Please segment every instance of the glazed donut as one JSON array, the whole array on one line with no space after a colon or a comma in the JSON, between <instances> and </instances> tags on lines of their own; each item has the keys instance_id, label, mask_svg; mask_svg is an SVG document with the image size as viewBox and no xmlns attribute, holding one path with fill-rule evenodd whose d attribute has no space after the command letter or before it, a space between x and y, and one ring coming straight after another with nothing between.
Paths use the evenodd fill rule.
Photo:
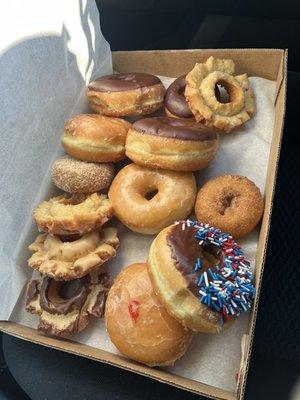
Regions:
<instances>
[{"instance_id":1,"label":"glazed donut","mask_svg":"<svg viewBox=\"0 0 300 400\"><path fill-rule=\"evenodd\" d=\"M255 295L255 289L252 283L253 278L249 263L245 258L242 250L234 241L231 236L215 228L193 221L183 221L166 228L156 237L151 246L148 261L148 268L151 280L158 298L172 316L185 326L195 331L211 333L219 332L234 321L235 317L250 308Z\"/></svg>"},{"instance_id":2,"label":"glazed donut","mask_svg":"<svg viewBox=\"0 0 300 400\"><path fill-rule=\"evenodd\" d=\"M89 84L87 90L87 97L89 105L95 112L110 116L136 116L149 114L159 109L163 104L165 90L163 85L159 78L153 75L142 73L128 73L126 74L116 74L102 77L97 79Z\"/></svg>"},{"instance_id":3,"label":"glazed donut","mask_svg":"<svg viewBox=\"0 0 300 400\"><path fill-rule=\"evenodd\" d=\"M186 75L182 75L175 80L168 88L166 92L164 106L165 104L165 112L168 117L179 118L183 118L194 119L193 113L191 111L185 98L184 93L186 85L185 80Z\"/></svg>"},{"instance_id":4,"label":"glazed donut","mask_svg":"<svg viewBox=\"0 0 300 400\"><path fill-rule=\"evenodd\" d=\"M195 208L197 220L207 223L229 233L235 238L240 238L246 235L253 230L255 226L259 223L263 213L264 205L260 191L254 183L245 177L234 175L223 175L215 178L209 181L202 187L198 193Z\"/></svg>"},{"instance_id":5,"label":"glazed donut","mask_svg":"<svg viewBox=\"0 0 300 400\"><path fill-rule=\"evenodd\" d=\"M202 122L208 126L212 126L224 131L228 132L248 121L254 112L254 95L249 86L247 74L239 75L234 75L235 69L235 65L233 61L229 59L218 59L210 56L205 63L196 63L193 69L186 77L186 82L185 97L193 114L198 122ZM229 101L224 103L219 101L216 96L215 89L219 85L224 87L228 93L229 97Z\"/></svg>"},{"instance_id":6,"label":"glazed donut","mask_svg":"<svg viewBox=\"0 0 300 400\"><path fill-rule=\"evenodd\" d=\"M94 114L81 114L67 121L65 125L61 141L63 146L67 153L73 157L82 161L103 163L101 162L113 162L121 160L125 158L125 143L128 130L132 124L119 118L112 118Z\"/></svg>"},{"instance_id":7,"label":"glazed donut","mask_svg":"<svg viewBox=\"0 0 300 400\"><path fill-rule=\"evenodd\" d=\"M67 156L66 156L54 162L52 169L52 180L56 186L66 192L74 194L79 193L88 193L86 194L97 192L108 187L113 179L114 173L114 169L113 164L103 164L89 163L77 160Z\"/></svg>"},{"instance_id":8,"label":"glazed donut","mask_svg":"<svg viewBox=\"0 0 300 400\"><path fill-rule=\"evenodd\" d=\"M70 197L63 195L51 198L50 199L39 204L34 211L33 215L40 230L51 234L64 235L83 234L100 228L105 223L113 216L113 210L106 195L101 195L97 193L94 193L90 195L74 195Z\"/></svg>"},{"instance_id":9,"label":"glazed donut","mask_svg":"<svg viewBox=\"0 0 300 400\"><path fill-rule=\"evenodd\" d=\"M142 119L134 123L128 133L126 141L126 155L133 161L138 164L149 167L165 169L177 171L194 171L202 169L207 166L214 157L218 149L218 136L213 130L195 122L186 120L164 117Z\"/></svg>"},{"instance_id":10,"label":"glazed donut","mask_svg":"<svg viewBox=\"0 0 300 400\"><path fill-rule=\"evenodd\" d=\"M123 224L133 231L145 234L153 234L158 233L161 229L179 219L184 218L189 215L194 205L196 190L196 186L195 179L192 173L187 173L159 170L154 170L139 166L135 164L130 164L123 168L114 179L110 188L108 195L113 207L115 214Z\"/></svg>"},{"instance_id":11,"label":"glazed donut","mask_svg":"<svg viewBox=\"0 0 300 400\"><path fill-rule=\"evenodd\" d=\"M121 353L132 359L149 366L164 366L173 365L175 361L184 354L192 338L192 334L190 330L186 329L167 313L166 309L159 303L156 295L153 290L147 270L146 264L138 263L140 264L134 264L124 269L117 277L108 295L105 311L105 318L107 330L111 340Z\"/></svg>"},{"instance_id":12,"label":"glazed donut","mask_svg":"<svg viewBox=\"0 0 300 400\"><path fill-rule=\"evenodd\" d=\"M42 274L58 280L72 280L80 278L99 267L116 255L116 251L119 245L119 241L116 228L104 228L103 230L90 232L81 236L55 236L47 234L42 234L38 235L35 241L29 246L29 250L32 254L28 261L28 265Z\"/></svg>"},{"instance_id":13,"label":"glazed donut","mask_svg":"<svg viewBox=\"0 0 300 400\"><path fill-rule=\"evenodd\" d=\"M87 275L83 278L67 282L58 282L48 277L44 277L39 280L32 280L28 286L26 300L26 310L31 313L39 315L39 320L38 329L47 334L59 336L70 335L80 332L88 325L91 316L102 317L104 313L105 303L108 291L108 277L106 273L102 274Z\"/></svg>"}]
</instances>

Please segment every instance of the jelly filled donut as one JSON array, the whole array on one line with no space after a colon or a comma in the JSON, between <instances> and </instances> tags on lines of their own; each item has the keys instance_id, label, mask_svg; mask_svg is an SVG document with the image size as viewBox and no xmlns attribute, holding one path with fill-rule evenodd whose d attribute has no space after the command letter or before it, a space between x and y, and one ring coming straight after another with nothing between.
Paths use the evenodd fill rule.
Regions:
<instances>
[{"instance_id":1,"label":"jelly filled donut","mask_svg":"<svg viewBox=\"0 0 300 400\"><path fill-rule=\"evenodd\" d=\"M214 157L218 149L218 136L213 130L193 121L164 117L149 118L142 119L134 123L128 133L126 141L126 155L136 163L144 166L179 171L194 171L199 170L207 166Z\"/></svg>"},{"instance_id":2,"label":"jelly filled donut","mask_svg":"<svg viewBox=\"0 0 300 400\"><path fill-rule=\"evenodd\" d=\"M82 161L102 163L103 162L115 162L125 158L125 143L128 130L132 124L120 118L112 118L94 114L82 114L74 117L66 122L62 138L62 144L68 154L77 159Z\"/></svg>"},{"instance_id":3,"label":"jelly filled donut","mask_svg":"<svg viewBox=\"0 0 300 400\"><path fill-rule=\"evenodd\" d=\"M107 273L97 274L87 275L82 278L67 282L58 282L51 278L47 277L31 281L27 288L26 309L30 313L39 315L39 322L38 329L44 333L59 336L75 334L81 331L87 326L91 316L102 317L104 314L105 303L109 287Z\"/></svg>"},{"instance_id":4,"label":"jelly filled donut","mask_svg":"<svg viewBox=\"0 0 300 400\"><path fill-rule=\"evenodd\" d=\"M68 193L92 193L100 191L108 187L113 179L114 173L114 169L113 164L103 163L102 164L96 163L89 163L77 160L67 156L66 156L54 162L52 169L52 179L56 186Z\"/></svg>"},{"instance_id":5,"label":"jelly filled donut","mask_svg":"<svg viewBox=\"0 0 300 400\"><path fill-rule=\"evenodd\" d=\"M195 200L196 186L195 179L192 173L150 169L133 164L130 164L125 167L117 174L112 183L108 195L116 216L123 224L133 231L146 234L154 234L178 219L186 218L191 212Z\"/></svg>"},{"instance_id":6,"label":"jelly filled donut","mask_svg":"<svg viewBox=\"0 0 300 400\"><path fill-rule=\"evenodd\" d=\"M175 361L184 354L192 338L192 332L184 327L173 318L159 302L151 284L146 264L138 263L127 267L118 275L109 293L106 304L105 315L106 327L111 340L121 353L134 360L150 366L162 366L173 365Z\"/></svg>"},{"instance_id":7,"label":"jelly filled donut","mask_svg":"<svg viewBox=\"0 0 300 400\"><path fill-rule=\"evenodd\" d=\"M239 238L244 236L251 232L261 219L263 213L264 205L260 191L254 183L245 177L234 175L223 175L215 178L209 181L199 190L195 206L195 211L197 219L203 222L214 226L231 234L235 238Z\"/></svg>"},{"instance_id":8,"label":"jelly filled donut","mask_svg":"<svg viewBox=\"0 0 300 400\"><path fill-rule=\"evenodd\" d=\"M184 93L186 85L185 80L186 75L182 75L175 80L168 88L166 92L165 99L165 112L168 117L179 118L186 118L193 119L194 117L185 98Z\"/></svg>"},{"instance_id":9,"label":"jelly filled donut","mask_svg":"<svg viewBox=\"0 0 300 400\"><path fill-rule=\"evenodd\" d=\"M165 90L163 85L159 78L151 74L139 73L129 73L125 74L117 74L101 77L90 83L87 89L87 97L89 105L97 113L109 116L136 116L150 114L160 108L163 104Z\"/></svg>"},{"instance_id":10,"label":"jelly filled donut","mask_svg":"<svg viewBox=\"0 0 300 400\"><path fill-rule=\"evenodd\" d=\"M252 283L253 278L249 263L245 258L242 250L235 242L231 236L215 228L193 221L184 221L165 228L155 239L151 246L148 261L148 269L156 293L159 299L170 314L186 327L196 331L212 333L221 331L224 326L230 323L243 312L250 308L255 295L255 289Z\"/></svg>"}]
</instances>

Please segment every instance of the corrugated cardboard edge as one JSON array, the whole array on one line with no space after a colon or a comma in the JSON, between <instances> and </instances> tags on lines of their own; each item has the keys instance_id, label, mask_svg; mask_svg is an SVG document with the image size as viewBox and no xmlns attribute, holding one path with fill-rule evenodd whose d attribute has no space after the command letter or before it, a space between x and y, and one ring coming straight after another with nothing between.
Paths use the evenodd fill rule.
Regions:
<instances>
[{"instance_id":1,"label":"corrugated cardboard edge","mask_svg":"<svg viewBox=\"0 0 300 400\"><path fill-rule=\"evenodd\" d=\"M264 270L267 247L269 236L269 232L271 220L276 183L276 178L278 170L279 159L283 133L286 108L285 102L287 91L287 68L288 52L286 48L282 61L282 65L278 73L279 74L276 92L275 106L282 107L282 117L281 122L273 136L269 161L267 176L267 183L271 181L274 183L268 199L268 207L265 211L260 235L265 235L264 249L262 259L259 261L262 266L259 276L258 276L256 300L252 313L252 316L250 322L250 330L249 335L244 335L242 342L242 356L241 367L239 373L237 392L237 400L243 400L245 392L248 370L249 370L250 358L252 349L259 302L260 292ZM279 113L276 113L274 128L274 132L278 121L278 117ZM278 103L282 100L281 104ZM261 240L258 241L262 244ZM271 161L273 158L273 164Z\"/></svg>"}]
</instances>

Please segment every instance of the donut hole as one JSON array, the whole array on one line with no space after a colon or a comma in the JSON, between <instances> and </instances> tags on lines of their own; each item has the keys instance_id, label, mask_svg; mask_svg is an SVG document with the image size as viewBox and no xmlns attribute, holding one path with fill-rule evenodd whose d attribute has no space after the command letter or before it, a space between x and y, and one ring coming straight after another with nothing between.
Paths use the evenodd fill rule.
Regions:
<instances>
[{"instance_id":1,"label":"donut hole","mask_svg":"<svg viewBox=\"0 0 300 400\"><path fill-rule=\"evenodd\" d=\"M74 234L70 235L58 235L61 241L65 243L66 242L73 242L80 239L83 236L78 234L77 234Z\"/></svg>"},{"instance_id":2,"label":"donut hole","mask_svg":"<svg viewBox=\"0 0 300 400\"><path fill-rule=\"evenodd\" d=\"M180 87L178 91L178 94L182 96L184 96L185 88L185 86L181 87Z\"/></svg>"},{"instance_id":3,"label":"donut hole","mask_svg":"<svg viewBox=\"0 0 300 400\"><path fill-rule=\"evenodd\" d=\"M220 198L218 205L218 210L219 214L224 215L227 209L233 207L235 205L238 194L234 192L230 191L222 194L222 195Z\"/></svg>"},{"instance_id":4,"label":"donut hole","mask_svg":"<svg viewBox=\"0 0 300 400\"><path fill-rule=\"evenodd\" d=\"M158 193L158 189L151 189L151 190L145 193L144 198L149 201L153 199Z\"/></svg>"},{"instance_id":5,"label":"donut hole","mask_svg":"<svg viewBox=\"0 0 300 400\"><path fill-rule=\"evenodd\" d=\"M59 282L53 281L49 286L47 292L47 296L51 303L55 305L58 304L63 303L68 300L69 300L76 296L80 291L82 287L82 283L80 279L75 279L75 280L64 282Z\"/></svg>"},{"instance_id":6,"label":"donut hole","mask_svg":"<svg viewBox=\"0 0 300 400\"><path fill-rule=\"evenodd\" d=\"M225 81L224 80L220 80L216 82L215 89L215 95L219 103L225 104L228 103L229 103L233 100L231 100L229 84Z\"/></svg>"}]
</instances>

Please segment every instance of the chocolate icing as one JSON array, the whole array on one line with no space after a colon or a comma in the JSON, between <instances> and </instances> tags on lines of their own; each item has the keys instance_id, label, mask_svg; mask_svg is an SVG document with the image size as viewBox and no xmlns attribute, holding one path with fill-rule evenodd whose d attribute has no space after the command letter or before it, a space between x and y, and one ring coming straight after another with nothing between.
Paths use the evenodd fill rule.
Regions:
<instances>
[{"instance_id":1,"label":"chocolate icing","mask_svg":"<svg viewBox=\"0 0 300 400\"><path fill-rule=\"evenodd\" d=\"M168 88L166 92L165 101L165 105L168 110L174 115L184 118L189 118L194 117L189 107L184 95L185 85L186 87L185 79L186 75L182 75L173 82Z\"/></svg>"},{"instance_id":2,"label":"chocolate icing","mask_svg":"<svg viewBox=\"0 0 300 400\"><path fill-rule=\"evenodd\" d=\"M91 290L90 279L88 275L84 277L75 281L79 283L79 286L72 297L68 299L64 298L61 293L63 290L64 286L68 284L68 282L55 281L54 279L48 277L44 277L41 285L40 294L40 305L42 309L52 314L63 314L65 315L75 309L80 310L85 302L87 297Z\"/></svg>"},{"instance_id":3,"label":"chocolate icing","mask_svg":"<svg viewBox=\"0 0 300 400\"><path fill-rule=\"evenodd\" d=\"M39 291L39 290L38 286L39 282L38 280L34 280L30 282L27 289L26 298L26 306L28 306L31 302L32 301L36 299L38 295Z\"/></svg>"},{"instance_id":4,"label":"chocolate icing","mask_svg":"<svg viewBox=\"0 0 300 400\"><path fill-rule=\"evenodd\" d=\"M164 117L154 117L152 118L147 118L139 120L134 123L132 127L137 131L146 134L178 139L183 140L202 141L217 140L217 134L210 128L208 128L201 124L191 121L172 118Z\"/></svg>"},{"instance_id":5,"label":"chocolate icing","mask_svg":"<svg viewBox=\"0 0 300 400\"><path fill-rule=\"evenodd\" d=\"M211 244L202 243L204 244L199 246L199 240L195 238L196 228L192 227L185 227L185 230L182 230L182 224L178 224L173 226L166 238L168 246L170 246L173 259L176 267L182 274L187 281L189 290L197 297L199 297L199 289L197 285L200 275L210 267L212 267L212 261L208 260L209 255L217 261L221 260L222 254L221 256L222 251L218 247ZM195 263L198 257L200 258L202 267L199 271L195 272Z\"/></svg>"},{"instance_id":6,"label":"chocolate icing","mask_svg":"<svg viewBox=\"0 0 300 400\"><path fill-rule=\"evenodd\" d=\"M117 74L101 77L92 82L88 86L88 88L95 91L104 92L116 92L132 90L138 89L142 89L146 87L155 85L161 83L160 79L154 75L142 73L130 73L126 74Z\"/></svg>"}]
</instances>

